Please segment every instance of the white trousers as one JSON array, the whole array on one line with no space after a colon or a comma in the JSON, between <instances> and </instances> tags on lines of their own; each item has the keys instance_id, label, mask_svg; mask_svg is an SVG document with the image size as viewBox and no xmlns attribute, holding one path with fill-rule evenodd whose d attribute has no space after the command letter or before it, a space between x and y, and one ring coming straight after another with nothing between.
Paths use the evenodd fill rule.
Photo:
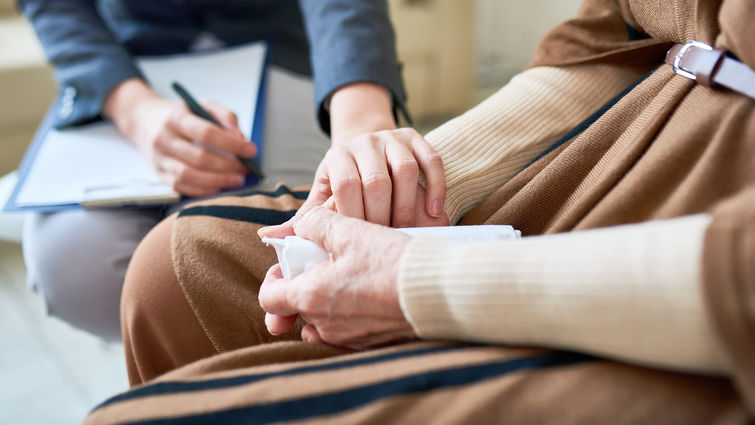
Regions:
<instances>
[{"instance_id":1,"label":"white trousers","mask_svg":"<svg viewBox=\"0 0 755 425\"><path fill-rule=\"evenodd\" d=\"M64 320L77 327L109 340L120 340L119 310L121 289L129 261L139 242L160 220L179 208L175 206L169 209L163 208L76 210L42 214L28 214L24 223L23 248L29 286L44 299L47 313ZM331 143L315 121L312 80L272 66L268 77L264 141L261 166L267 179L255 189L270 189L280 182L293 186L311 183L317 166Z\"/></svg>"}]
</instances>

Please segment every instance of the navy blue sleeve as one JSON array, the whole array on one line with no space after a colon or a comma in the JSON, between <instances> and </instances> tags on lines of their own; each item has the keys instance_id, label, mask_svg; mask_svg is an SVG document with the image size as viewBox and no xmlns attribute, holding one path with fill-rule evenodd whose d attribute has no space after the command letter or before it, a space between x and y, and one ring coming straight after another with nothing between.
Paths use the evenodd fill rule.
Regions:
<instances>
[{"instance_id":1,"label":"navy blue sleeve","mask_svg":"<svg viewBox=\"0 0 755 425\"><path fill-rule=\"evenodd\" d=\"M62 91L62 96L54 125L59 128L89 122L100 118L105 99L113 88L130 77L142 77L126 48L118 42L106 27L97 11L94 0L18 0L19 8L32 24L44 48L45 53L54 70Z\"/></svg>"},{"instance_id":2,"label":"navy blue sleeve","mask_svg":"<svg viewBox=\"0 0 755 425\"><path fill-rule=\"evenodd\" d=\"M303 14L310 45L315 93L315 105L321 127L328 134L330 130L330 117L324 102L339 87L356 82L369 82L381 85L392 94L395 117L397 109L407 116L405 105L406 99L401 76L401 70L396 53L394 32L389 18L387 2L383 0L299 0Z\"/></svg>"}]
</instances>

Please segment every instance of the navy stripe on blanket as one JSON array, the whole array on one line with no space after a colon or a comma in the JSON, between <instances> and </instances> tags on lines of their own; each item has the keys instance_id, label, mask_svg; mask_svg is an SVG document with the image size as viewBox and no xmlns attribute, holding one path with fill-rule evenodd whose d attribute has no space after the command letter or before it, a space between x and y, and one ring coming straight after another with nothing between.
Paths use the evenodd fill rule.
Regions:
<instances>
[{"instance_id":1,"label":"navy stripe on blanket","mask_svg":"<svg viewBox=\"0 0 755 425\"><path fill-rule=\"evenodd\" d=\"M199 206L186 208L179 213L178 218L193 216L206 216L232 220L259 224L267 226L281 224L292 218L295 214L297 210L282 211L269 209L235 206L210 205L208 206Z\"/></svg>"},{"instance_id":2,"label":"navy stripe on blanket","mask_svg":"<svg viewBox=\"0 0 755 425\"><path fill-rule=\"evenodd\" d=\"M178 217L195 216L206 216L253 223L264 225L275 225L284 223L295 215L296 211L294 210L285 211L239 206L207 205L209 206L201 206L187 207L179 212ZM286 195L290 195L296 199L305 201L309 193L308 191L293 191L285 186L280 186L274 191L257 191L236 195L236 197L248 197L257 195L261 195L272 198L277 198Z\"/></svg>"},{"instance_id":3,"label":"navy stripe on blanket","mask_svg":"<svg viewBox=\"0 0 755 425\"><path fill-rule=\"evenodd\" d=\"M602 106L595 112L580 123L557 141L541 153L523 168L520 172L525 169L565 143L573 139L584 131L594 123L625 96L655 71L655 69L643 75L633 82L621 92Z\"/></svg>"},{"instance_id":4,"label":"navy stripe on blanket","mask_svg":"<svg viewBox=\"0 0 755 425\"><path fill-rule=\"evenodd\" d=\"M274 191L255 191L240 193L236 195L228 195L235 197L245 197L259 195L263 195L268 197L275 198L280 197L284 195L290 195L299 200L304 200L308 197L309 191L296 191L292 190L284 185L282 185L277 187Z\"/></svg>"},{"instance_id":5,"label":"navy stripe on blanket","mask_svg":"<svg viewBox=\"0 0 755 425\"><path fill-rule=\"evenodd\" d=\"M591 356L568 352L555 352L542 355L436 371L426 372L341 391L271 403L217 411L201 414L159 419L130 422L130 425L149 425L202 424L219 423L231 425L238 424L265 424L308 419L341 413L389 397L419 393L473 384L520 371L568 366L594 360Z\"/></svg>"},{"instance_id":6,"label":"navy stripe on blanket","mask_svg":"<svg viewBox=\"0 0 755 425\"><path fill-rule=\"evenodd\" d=\"M464 344L462 345L446 345L429 347L391 353L383 353L372 356L333 362L319 365L298 367L282 371L207 380L188 382L161 382L149 385L112 397L98 406L93 410L121 401L157 395L172 394L225 388L243 385L267 379L292 375L326 371L373 364L400 359L463 349L481 347L475 344Z\"/></svg>"}]
</instances>

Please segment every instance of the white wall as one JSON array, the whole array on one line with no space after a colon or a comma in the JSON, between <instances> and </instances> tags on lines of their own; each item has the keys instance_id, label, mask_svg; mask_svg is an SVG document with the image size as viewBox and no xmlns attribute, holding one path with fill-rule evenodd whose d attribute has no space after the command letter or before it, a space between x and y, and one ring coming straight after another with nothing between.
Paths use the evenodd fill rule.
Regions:
<instances>
[{"instance_id":1,"label":"white wall","mask_svg":"<svg viewBox=\"0 0 755 425\"><path fill-rule=\"evenodd\" d=\"M527 64L537 43L548 30L557 24L576 15L580 2L579 0L476 0L477 74L478 84L483 86L503 84Z\"/></svg>"}]
</instances>

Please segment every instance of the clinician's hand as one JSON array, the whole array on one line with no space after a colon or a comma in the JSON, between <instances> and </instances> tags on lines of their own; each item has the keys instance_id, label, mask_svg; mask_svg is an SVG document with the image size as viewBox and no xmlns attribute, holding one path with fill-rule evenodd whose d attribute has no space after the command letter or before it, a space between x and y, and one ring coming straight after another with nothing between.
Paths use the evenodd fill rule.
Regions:
<instances>
[{"instance_id":1,"label":"clinician's hand","mask_svg":"<svg viewBox=\"0 0 755 425\"><path fill-rule=\"evenodd\" d=\"M422 207L429 216L438 217L442 214L445 195L445 177L441 158L428 142L414 129L404 128L393 130L386 130L362 135L346 142L334 143L319 166L316 175L306 206L310 208L333 196L339 213L385 226L402 227L415 227L415 201L420 169L424 172L426 179L426 199Z\"/></svg>"},{"instance_id":2,"label":"clinician's hand","mask_svg":"<svg viewBox=\"0 0 755 425\"><path fill-rule=\"evenodd\" d=\"M410 227L420 225L414 220L423 214L434 218L442 217L445 198L445 176L441 158L428 142L417 132L411 128L396 129L391 110L391 97L383 87L368 83L357 83L340 88L332 97L330 107L332 131L332 146L319 166L308 198L295 217L283 225L270 227L263 230L263 234L270 237L281 237L293 234L293 226L305 213L331 198L335 199L335 208L339 213L387 226L400 227ZM415 202L417 191L422 189L418 184L420 169L426 177L426 194L420 203ZM424 214L417 213L416 208L421 208Z\"/></svg>"},{"instance_id":3,"label":"clinician's hand","mask_svg":"<svg viewBox=\"0 0 755 425\"><path fill-rule=\"evenodd\" d=\"M290 280L283 279L278 265L273 266L268 272L259 292L260 305L267 313L265 323L270 333L279 334L293 328L298 314L305 323L301 335L303 340L313 343L325 343L359 349L415 338L413 329L404 316L399 305L397 282L399 260L410 237L391 229L340 215L323 206L312 210L296 223L295 230L297 235L311 240L323 247L331 254L331 260L327 263L316 266Z\"/></svg>"},{"instance_id":4,"label":"clinician's hand","mask_svg":"<svg viewBox=\"0 0 755 425\"><path fill-rule=\"evenodd\" d=\"M106 99L105 112L113 121L122 133L137 146L142 154L155 169L163 182L182 194L197 197L210 195L224 189L240 186L248 170L233 156L252 157L256 155L256 147L245 139L238 127L236 115L222 106L209 102L201 102L203 107L221 124L222 128L198 117L190 112L183 102L164 99L152 91L141 79L129 79L117 86Z\"/></svg>"}]
</instances>

